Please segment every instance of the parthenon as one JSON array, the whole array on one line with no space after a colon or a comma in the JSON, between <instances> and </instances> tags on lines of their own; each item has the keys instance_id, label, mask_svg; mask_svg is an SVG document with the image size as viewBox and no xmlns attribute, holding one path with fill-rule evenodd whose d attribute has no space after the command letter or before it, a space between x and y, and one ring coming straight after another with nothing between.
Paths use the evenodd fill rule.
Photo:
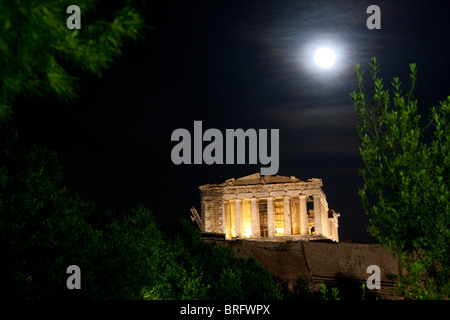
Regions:
<instances>
[{"instance_id":1,"label":"parthenon","mask_svg":"<svg viewBox=\"0 0 450 320\"><path fill-rule=\"evenodd\" d=\"M201 194L201 217L193 210L193 214L204 234L213 233L225 235L226 240L241 239L260 240L314 240L327 239L338 242L338 218L341 214L329 209L325 194L322 190L322 180L314 178L304 181L294 177L262 175L256 173L251 175L236 179L232 178L220 184L208 184L199 187Z\"/></svg>"}]
</instances>

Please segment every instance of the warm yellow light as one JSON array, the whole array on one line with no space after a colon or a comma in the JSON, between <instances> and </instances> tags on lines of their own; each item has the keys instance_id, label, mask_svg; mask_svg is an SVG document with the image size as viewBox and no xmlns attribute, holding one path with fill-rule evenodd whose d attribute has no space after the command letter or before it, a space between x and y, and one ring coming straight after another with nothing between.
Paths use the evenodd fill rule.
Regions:
<instances>
[{"instance_id":1,"label":"warm yellow light","mask_svg":"<svg viewBox=\"0 0 450 320\"><path fill-rule=\"evenodd\" d=\"M242 234L243 238L250 238L251 236L251 203L250 199L243 199L242 202L242 208L241 206L242 214L242 221L241 219L242 227Z\"/></svg>"},{"instance_id":2,"label":"warm yellow light","mask_svg":"<svg viewBox=\"0 0 450 320\"><path fill-rule=\"evenodd\" d=\"M250 238L251 236L251 227L249 226L244 226L243 237L246 238Z\"/></svg>"},{"instance_id":3,"label":"warm yellow light","mask_svg":"<svg viewBox=\"0 0 450 320\"><path fill-rule=\"evenodd\" d=\"M274 216L275 232L275 236L283 236L284 234L284 203L283 198L279 197L276 197L274 201Z\"/></svg>"},{"instance_id":4,"label":"warm yellow light","mask_svg":"<svg viewBox=\"0 0 450 320\"><path fill-rule=\"evenodd\" d=\"M233 200L229 200L231 201L226 201L224 204L225 215L226 231L226 237L227 239L232 238L236 236L235 227L235 205Z\"/></svg>"}]
</instances>

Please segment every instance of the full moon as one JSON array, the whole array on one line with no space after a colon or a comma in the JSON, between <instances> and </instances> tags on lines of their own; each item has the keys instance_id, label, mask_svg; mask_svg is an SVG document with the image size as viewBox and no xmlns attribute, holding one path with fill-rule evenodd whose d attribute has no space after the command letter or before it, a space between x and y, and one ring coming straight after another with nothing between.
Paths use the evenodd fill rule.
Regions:
<instances>
[{"instance_id":1,"label":"full moon","mask_svg":"<svg viewBox=\"0 0 450 320\"><path fill-rule=\"evenodd\" d=\"M336 60L336 56L333 50L331 49L326 47L322 47L322 48L317 49L314 54L314 60L318 67L325 69L329 68L334 65L334 64Z\"/></svg>"}]
</instances>

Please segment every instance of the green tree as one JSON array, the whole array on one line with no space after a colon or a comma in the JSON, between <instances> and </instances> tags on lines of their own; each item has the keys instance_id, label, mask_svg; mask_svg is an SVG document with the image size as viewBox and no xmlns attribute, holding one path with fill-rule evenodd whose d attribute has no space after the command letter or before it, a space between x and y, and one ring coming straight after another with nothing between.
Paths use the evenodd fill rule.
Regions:
<instances>
[{"instance_id":1,"label":"green tree","mask_svg":"<svg viewBox=\"0 0 450 320\"><path fill-rule=\"evenodd\" d=\"M251 300L256 299L260 300L277 299L282 297L277 286L274 275L253 259L243 259L236 256L232 249L228 247L204 242L201 237L199 230L190 225L184 218L175 226L165 231L165 252L162 256L164 263L159 264L160 268L157 272L160 277L156 286L144 288L144 299L174 299Z\"/></svg>"},{"instance_id":2,"label":"green tree","mask_svg":"<svg viewBox=\"0 0 450 320\"><path fill-rule=\"evenodd\" d=\"M63 0L16 0L0 2L0 122L6 120L11 116L13 103L17 97L54 96L62 100L69 100L77 97L76 72L82 71L100 76L102 71L110 65L121 52L121 48L127 38L137 39L139 32L145 25L144 21L135 8L126 1L102 3L98 0L80 0L75 3L81 8L81 30L69 30L66 26L66 21L70 15L66 13L67 7L74 3Z\"/></svg>"},{"instance_id":3,"label":"green tree","mask_svg":"<svg viewBox=\"0 0 450 320\"><path fill-rule=\"evenodd\" d=\"M170 252L166 253L168 246L164 241L163 235L149 210L141 207L126 213L96 210L94 204L86 202L69 192L62 184L62 171L55 152L36 146L28 148L20 144L17 131L4 126L0 129L0 228L0 272L0 297L32 300L70 298L99 299L140 299L142 286L156 286L161 280L157 271L171 261ZM77 265L81 268L82 290L68 290L66 286L67 275L66 270L69 265Z\"/></svg>"},{"instance_id":4,"label":"green tree","mask_svg":"<svg viewBox=\"0 0 450 320\"><path fill-rule=\"evenodd\" d=\"M80 292L67 290L66 285L66 270L69 265L78 265L83 271L83 296L95 296L94 276L97 260L101 253L101 233L93 229L85 218L94 212L93 206L70 194L61 184L61 169L55 153L38 147L27 149L19 144L16 131L3 127L1 131L0 152L0 259L2 263L0 267L0 296L28 299L41 299L65 296L78 296Z\"/></svg>"},{"instance_id":5,"label":"green tree","mask_svg":"<svg viewBox=\"0 0 450 320\"><path fill-rule=\"evenodd\" d=\"M363 72L358 64L355 67L358 89L351 94L360 122L356 130L361 141L360 154L365 165L360 171L364 186L359 191L365 210L370 218L368 231L380 243L400 256L403 272L399 280L401 292L408 298L418 299L427 298L448 298L450 291L450 260L449 248L450 242L449 174L450 148L450 97L431 109L430 120L426 125L422 124L417 108L418 101L414 97L417 76L416 65L410 64L411 89L404 94L398 77L394 77L391 83L392 92L384 88L383 81L379 76L379 66L375 58L371 58L370 74L373 85L373 97L367 97L363 83Z\"/></svg>"},{"instance_id":6,"label":"green tree","mask_svg":"<svg viewBox=\"0 0 450 320\"><path fill-rule=\"evenodd\" d=\"M209 245L202 240L199 231L183 220L178 225L166 230L161 228L150 211L145 206L126 212L98 211L92 203L87 203L63 187L61 169L56 153L39 147L28 148L21 145L16 131L4 126L0 130L0 221L0 275L0 297L38 300L62 298L107 299L276 299L281 298L272 274L253 259L239 259L229 247ZM68 290L66 286L68 265L77 265L81 268L82 290Z\"/></svg>"},{"instance_id":7,"label":"green tree","mask_svg":"<svg viewBox=\"0 0 450 320\"><path fill-rule=\"evenodd\" d=\"M34 299L68 296L99 297L101 287L95 279L96 269L106 272L110 269L101 267L104 261L108 261L101 231L90 224L89 219L97 226L104 227L101 222L112 218L107 215L94 212L94 206L70 194L61 184L61 169L56 153L36 146L29 148L19 145L17 132L3 125L1 133L0 153L0 254L2 263L1 296ZM77 76L82 73L89 73L98 76L121 54L121 48L127 38L136 39L145 22L130 1L104 2L97 0L81 0L76 3L81 9L82 30L67 30L66 21L69 16L65 11L72 2L59 0L14 0L0 2L0 122L7 120L12 115L14 102L19 98L55 97L61 100L70 100L77 96ZM84 291L68 291L65 285L66 269L69 264L79 264L83 273Z\"/></svg>"},{"instance_id":8,"label":"green tree","mask_svg":"<svg viewBox=\"0 0 450 320\"><path fill-rule=\"evenodd\" d=\"M36 146L29 148L19 143L18 132L4 125L0 127L0 262L0 298L40 299L72 297L93 299L216 299L279 298L278 288L273 280L273 275L255 261L238 259L230 248L212 246L204 243L197 231L184 224L178 229L179 233L164 233L148 209L141 207L129 212L98 211L95 206L70 193L62 184L62 171L55 152ZM76 3L81 9L81 30L68 30L66 9L72 2L59 0L18 0L0 2L0 122L7 120L12 114L14 103L18 98L55 97L61 100L71 100L77 96L77 76L83 72L99 76L121 53L121 48L127 38L136 39L145 22L128 0L119 1L81 0ZM72 264L79 265L82 275L82 290L70 290L66 289L67 267Z\"/></svg>"}]
</instances>

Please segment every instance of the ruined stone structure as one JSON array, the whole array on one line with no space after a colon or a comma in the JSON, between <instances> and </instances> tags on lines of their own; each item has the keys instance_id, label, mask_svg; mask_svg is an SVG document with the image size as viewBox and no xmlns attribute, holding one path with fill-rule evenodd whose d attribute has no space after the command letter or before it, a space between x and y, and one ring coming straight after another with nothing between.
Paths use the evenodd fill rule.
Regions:
<instances>
[{"instance_id":1,"label":"ruined stone structure","mask_svg":"<svg viewBox=\"0 0 450 320\"><path fill-rule=\"evenodd\" d=\"M395 284L395 279L399 274L399 262L397 257L388 252L379 245L355 243L310 241L267 242L242 240L231 241L212 239L206 237L205 241L231 247L238 257L246 259L253 258L286 282L291 288L299 278L307 281L310 290L315 291L319 290L321 284L336 286L335 285L346 283L354 288L366 283L371 273L367 273L367 268L372 265L380 267L380 289L367 290L382 299L395 299L400 298L394 294Z\"/></svg>"},{"instance_id":2,"label":"ruined stone structure","mask_svg":"<svg viewBox=\"0 0 450 320\"><path fill-rule=\"evenodd\" d=\"M195 219L204 234L210 233L221 234L228 240L238 239L265 240L316 240L327 239L339 242L338 229L338 220L339 214L329 209L325 194L322 190L322 179L301 180L295 177L275 176L262 176L257 173L237 179L231 178L220 184L211 184L200 186L201 196L201 218L195 209L191 210Z\"/></svg>"}]
</instances>

